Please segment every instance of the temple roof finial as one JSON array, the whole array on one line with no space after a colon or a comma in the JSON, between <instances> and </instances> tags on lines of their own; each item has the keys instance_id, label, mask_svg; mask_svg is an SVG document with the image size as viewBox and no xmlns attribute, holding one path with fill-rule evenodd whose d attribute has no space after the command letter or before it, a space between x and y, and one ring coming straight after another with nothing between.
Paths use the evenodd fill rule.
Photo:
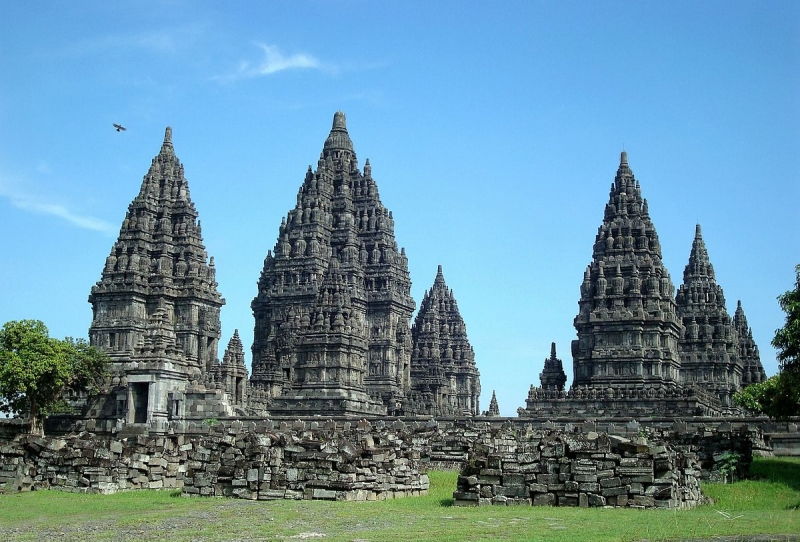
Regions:
<instances>
[{"instance_id":1,"label":"temple roof finial","mask_svg":"<svg viewBox=\"0 0 800 542\"><path fill-rule=\"evenodd\" d=\"M557 343L553 342L551 344L551 352L550 357L551 359L555 359L557 357L556 350L556 344Z\"/></svg>"},{"instance_id":2,"label":"temple roof finial","mask_svg":"<svg viewBox=\"0 0 800 542\"><path fill-rule=\"evenodd\" d=\"M336 111L334 115L332 126L332 130L340 130L347 131L346 124L346 120L345 113L341 111Z\"/></svg>"},{"instance_id":3,"label":"temple roof finial","mask_svg":"<svg viewBox=\"0 0 800 542\"><path fill-rule=\"evenodd\" d=\"M698 224L696 224L695 238L702 238L702 233L701 226L698 222Z\"/></svg>"},{"instance_id":4,"label":"temple roof finial","mask_svg":"<svg viewBox=\"0 0 800 542\"><path fill-rule=\"evenodd\" d=\"M347 131L345 114L338 110L334 115L331 130L327 138L323 147L323 158L339 158L343 156L341 152L348 154L351 160L355 160L355 155L352 142Z\"/></svg>"},{"instance_id":5,"label":"temple roof finial","mask_svg":"<svg viewBox=\"0 0 800 542\"><path fill-rule=\"evenodd\" d=\"M628 166L628 163L627 152L623 150L620 155L620 166Z\"/></svg>"}]
</instances>

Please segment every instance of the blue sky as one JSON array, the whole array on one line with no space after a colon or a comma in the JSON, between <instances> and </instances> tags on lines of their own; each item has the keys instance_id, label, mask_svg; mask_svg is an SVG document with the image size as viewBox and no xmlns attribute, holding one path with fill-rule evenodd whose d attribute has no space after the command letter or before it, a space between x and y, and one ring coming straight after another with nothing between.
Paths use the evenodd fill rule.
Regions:
<instances>
[{"instance_id":1,"label":"blue sky","mask_svg":"<svg viewBox=\"0 0 800 542\"><path fill-rule=\"evenodd\" d=\"M274 245L281 218L292 207L307 165L316 162L335 110L344 110L361 165L369 157L385 205L394 212L398 244L406 247L416 303L432 283L439 263L456 295L475 351L483 386L482 409L496 388L502 413L512 416L537 378L554 340L571 381L570 344L582 276L623 147L647 198L674 284L680 285L698 221L731 312L741 298L769 375L778 370L770 340L784 318L774 298L792 285L800 247L797 233L800 155L800 2L712 2L365 2L95 2L4 2L0 28L0 226L2 238L0 321L34 317L45 321L54 336L86 336L91 317L87 294L99 275L128 206L169 124L201 218L207 250L216 260L220 292L228 301L222 312L223 345L238 327L249 356L253 324L250 306L265 253ZM123 134L112 130L114 121L129 127Z\"/></svg>"}]
</instances>

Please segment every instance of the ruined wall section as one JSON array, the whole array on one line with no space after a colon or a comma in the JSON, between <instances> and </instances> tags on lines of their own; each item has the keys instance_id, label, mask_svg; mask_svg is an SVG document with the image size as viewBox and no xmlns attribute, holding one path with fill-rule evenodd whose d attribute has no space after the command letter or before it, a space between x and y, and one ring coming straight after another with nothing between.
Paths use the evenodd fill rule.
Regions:
<instances>
[{"instance_id":1,"label":"ruined wall section","mask_svg":"<svg viewBox=\"0 0 800 542\"><path fill-rule=\"evenodd\" d=\"M503 505L512 504L591 507L602 506L641 508L692 508L702 501L699 481L700 467L697 455L689 450L682 450L664 441L626 438L594 432L572 434L550 431L518 435L509 430L495 434L489 442L476 445L471 451L459 478L454 498L456 505Z\"/></svg>"},{"instance_id":2,"label":"ruined wall section","mask_svg":"<svg viewBox=\"0 0 800 542\"><path fill-rule=\"evenodd\" d=\"M189 495L226 496L255 500L284 499L373 500L424 494L428 489L428 477L419 466L419 454L414 435L405 425L375 429L368 423L320 426L316 423L287 426L256 432L237 421L228 428L212 427L205 435L191 434L156 436L141 435L127 438L106 438L87 432L62 438L42 438L24 435L0 445L0 490L18 491L54 488L80 493L112 493L123 490L176 488Z\"/></svg>"}]
</instances>

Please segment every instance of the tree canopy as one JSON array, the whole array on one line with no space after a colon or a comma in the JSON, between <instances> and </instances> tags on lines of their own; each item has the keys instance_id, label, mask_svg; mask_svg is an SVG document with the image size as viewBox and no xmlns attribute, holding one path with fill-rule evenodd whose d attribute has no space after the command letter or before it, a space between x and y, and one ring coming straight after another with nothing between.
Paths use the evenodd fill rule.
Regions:
<instances>
[{"instance_id":1,"label":"tree canopy","mask_svg":"<svg viewBox=\"0 0 800 542\"><path fill-rule=\"evenodd\" d=\"M777 330L772 344L778 351L781 372L763 382L751 385L734 395L734 399L736 403L753 412L762 413L774 418L781 418L800 415L800 264L795 269L796 274L795 287L778 296L779 305L786 313L786 321L783 327Z\"/></svg>"},{"instance_id":2,"label":"tree canopy","mask_svg":"<svg viewBox=\"0 0 800 542\"><path fill-rule=\"evenodd\" d=\"M32 433L43 434L42 416L47 414L60 400L68 388L89 388L96 384L103 375L107 356L81 339L66 338L62 340L51 338L44 323L37 320L8 321L0 330L0 411L16 415L27 413L30 420Z\"/></svg>"},{"instance_id":3,"label":"tree canopy","mask_svg":"<svg viewBox=\"0 0 800 542\"><path fill-rule=\"evenodd\" d=\"M786 314L786 321L783 327L777 330L772 344L778 351L778 357L783 370L800 371L800 264L795 267L796 276L795 287L778 297L779 304Z\"/></svg>"}]
</instances>

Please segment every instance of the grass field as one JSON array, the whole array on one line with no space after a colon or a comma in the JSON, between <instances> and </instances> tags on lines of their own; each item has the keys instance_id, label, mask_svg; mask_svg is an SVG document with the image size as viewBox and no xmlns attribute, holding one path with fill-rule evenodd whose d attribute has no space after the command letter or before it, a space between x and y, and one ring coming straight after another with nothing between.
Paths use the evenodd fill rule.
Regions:
<instances>
[{"instance_id":1,"label":"grass field","mask_svg":"<svg viewBox=\"0 0 800 542\"><path fill-rule=\"evenodd\" d=\"M755 460L751 473L752 479L728 485L706 484L703 491L715 502L689 511L591 509L532 507L492 507L470 508L453 507L451 496L457 475L452 472L431 472L431 490L427 496L377 502L268 501L257 502L219 498L184 498L169 492L131 492L112 495L82 495L53 491L0 495L0 541L17 540L308 540L375 541L434 540L438 542L469 540L628 541L710 537L716 535L800 533L800 459L774 458Z\"/></svg>"}]
</instances>

